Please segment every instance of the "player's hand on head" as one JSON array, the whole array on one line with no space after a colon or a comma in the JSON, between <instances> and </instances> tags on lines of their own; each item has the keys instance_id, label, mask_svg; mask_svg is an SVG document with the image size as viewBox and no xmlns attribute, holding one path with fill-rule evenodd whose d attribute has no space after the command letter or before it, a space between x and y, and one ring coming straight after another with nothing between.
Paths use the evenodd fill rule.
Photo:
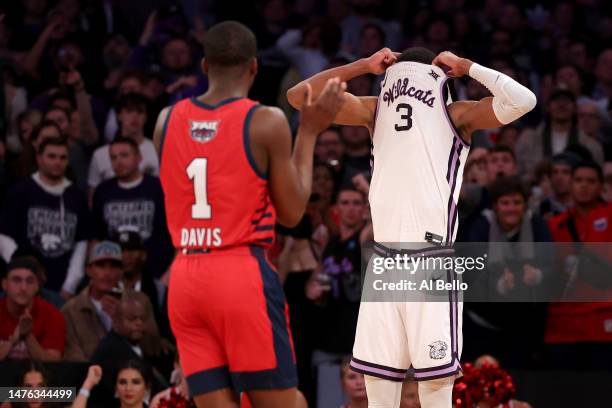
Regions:
<instances>
[{"instance_id":1,"label":"player's hand on head","mask_svg":"<svg viewBox=\"0 0 612 408\"><path fill-rule=\"evenodd\" d=\"M301 112L300 126L318 134L329 127L333 122L337 114L340 110L344 102L344 93L346 89L346 82L342 82L336 77L328 80L323 90L317 99L312 102L312 87L307 83L303 106Z\"/></svg>"},{"instance_id":2,"label":"player's hand on head","mask_svg":"<svg viewBox=\"0 0 612 408\"><path fill-rule=\"evenodd\" d=\"M432 65L438 66L444 70L448 76L453 77L460 77L468 74L469 70L469 61L456 55L451 52L447 51L443 51L436 56L432 62Z\"/></svg>"},{"instance_id":3,"label":"player's hand on head","mask_svg":"<svg viewBox=\"0 0 612 408\"><path fill-rule=\"evenodd\" d=\"M388 48L383 48L370 56L366 60L369 72L373 74L379 75L384 73L388 67L392 65L397 61L398 53L395 53Z\"/></svg>"}]
</instances>

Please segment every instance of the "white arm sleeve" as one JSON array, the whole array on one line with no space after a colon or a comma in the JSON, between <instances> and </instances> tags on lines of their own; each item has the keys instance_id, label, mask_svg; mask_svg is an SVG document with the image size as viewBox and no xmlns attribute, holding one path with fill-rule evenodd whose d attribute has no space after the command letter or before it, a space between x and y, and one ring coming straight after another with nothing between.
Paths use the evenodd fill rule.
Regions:
<instances>
[{"instance_id":1,"label":"white arm sleeve","mask_svg":"<svg viewBox=\"0 0 612 408\"><path fill-rule=\"evenodd\" d=\"M70 260L67 274L62 289L68 293L75 294L77 286L84 275L84 270L87 247L87 241L83 240L76 243Z\"/></svg>"},{"instance_id":2,"label":"white arm sleeve","mask_svg":"<svg viewBox=\"0 0 612 408\"><path fill-rule=\"evenodd\" d=\"M9 262L14 252L17 250L18 246L14 240L9 236L0 233L0 255L4 260L7 264Z\"/></svg>"},{"instance_id":3,"label":"white arm sleeve","mask_svg":"<svg viewBox=\"0 0 612 408\"><path fill-rule=\"evenodd\" d=\"M497 71L482 66L474 62L470 67L469 74L470 76L484 85L494 95L492 106L497 119L503 124L507 124L519 118L534 108L537 102L536 97L533 92L508 76Z\"/></svg>"}]
</instances>

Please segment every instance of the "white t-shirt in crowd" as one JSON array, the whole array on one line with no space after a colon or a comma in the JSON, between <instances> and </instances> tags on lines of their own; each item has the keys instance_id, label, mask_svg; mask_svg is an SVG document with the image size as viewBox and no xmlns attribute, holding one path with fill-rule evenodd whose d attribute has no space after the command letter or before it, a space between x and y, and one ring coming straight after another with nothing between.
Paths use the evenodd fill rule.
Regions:
<instances>
[{"instance_id":1,"label":"white t-shirt in crowd","mask_svg":"<svg viewBox=\"0 0 612 408\"><path fill-rule=\"evenodd\" d=\"M102 182L115 176L111 163L109 149L109 145L105 145L95 150L93 155L89 169L88 180L88 186L94 188ZM159 160L153 143L150 139L145 139L139 146L142 159L140 166L141 172L155 176L159 176Z\"/></svg>"}]
</instances>

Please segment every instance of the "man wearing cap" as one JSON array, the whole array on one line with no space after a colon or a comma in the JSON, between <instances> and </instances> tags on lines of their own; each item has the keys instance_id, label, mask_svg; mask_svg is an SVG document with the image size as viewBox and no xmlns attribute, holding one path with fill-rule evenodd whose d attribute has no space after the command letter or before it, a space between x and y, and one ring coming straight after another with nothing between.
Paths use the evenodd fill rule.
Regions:
<instances>
[{"instance_id":1,"label":"man wearing cap","mask_svg":"<svg viewBox=\"0 0 612 408\"><path fill-rule=\"evenodd\" d=\"M527 129L523 132L516 145L516 154L519 166L519 173L527 176L529 181L533 181L535 167L544 159L549 159L554 155L561 153L569 147L581 146L592 157L584 159L591 159L601 165L604 159L602 146L598 141L586 135L578 130L576 102L574 94L567 89L556 89L551 95L547 104L547 114L545 120L535 129Z\"/></svg>"},{"instance_id":2,"label":"man wearing cap","mask_svg":"<svg viewBox=\"0 0 612 408\"><path fill-rule=\"evenodd\" d=\"M158 325L165 337L170 337L171 335L168 319L164 305L165 293L164 286L155 279L146 267L147 261L147 253L141 235L135 231L129 229L119 232L117 239L122 249L123 269L122 279L119 283L119 287L123 289L130 289L135 291L142 292L148 296L153 308L153 312Z\"/></svg>"},{"instance_id":3,"label":"man wearing cap","mask_svg":"<svg viewBox=\"0 0 612 408\"><path fill-rule=\"evenodd\" d=\"M7 359L30 359L40 361L60 361L64 349L65 324L61 312L37 295L40 288L39 281L39 266L33 258L29 257L15 258L10 262L2 279L2 288L6 296L0 299L0 361Z\"/></svg>"},{"instance_id":4,"label":"man wearing cap","mask_svg":"<svg viewBox=\"0 0 612 408\"><path fill-rule=\"evenodd\" d=\"M122 293L118 286L122 276L122 254L120 246L113 242L107 241L102 241L93 246L90 252L86 270L90 280L89 285L76 296L65 304L62 310L66 323L66 348L64 360L69 361L88 361L103 337L108 333L112 326L112 319L117 309ZM147 323L147 333L156 336L158 332L155 322L152 318Z\"/></svg>"}]
</instances>

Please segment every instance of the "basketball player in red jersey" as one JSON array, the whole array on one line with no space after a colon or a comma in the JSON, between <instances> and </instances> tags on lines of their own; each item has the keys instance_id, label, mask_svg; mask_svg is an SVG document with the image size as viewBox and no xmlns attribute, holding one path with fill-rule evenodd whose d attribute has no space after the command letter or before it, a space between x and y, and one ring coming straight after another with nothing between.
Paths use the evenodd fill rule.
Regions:
<instances>
[{"instance_id":1,"label":"basketball player in red jersey","mask_svg":"<svg viewBox=\"0 0 612 408\"><path fill-rule=\"evenodd\" d=\"M203 69L209 80L209 90L198 98L185 99L162 111L157 122L154 139L160 155L160 176L165 196L168 225L177 254L170 271L168 307L170 320L191 394L199 408L238 408L238 393L246 392L254 408L295 408L297 378L282 286L275 271L266 259L265 249L273 243L275 220L287 226L295 226L303 215L311 190L314 145L317 134L327 128L341 107L346 84L331 78L316 101L310 102L310 88L304 94L304 106L293 152L289 126L284 114L277 108L263 106L246 97L257 73L256 40L252 32L242 24L228 21L216 25L207 32L204 45Z\"/></svg>"}]
</instances>

